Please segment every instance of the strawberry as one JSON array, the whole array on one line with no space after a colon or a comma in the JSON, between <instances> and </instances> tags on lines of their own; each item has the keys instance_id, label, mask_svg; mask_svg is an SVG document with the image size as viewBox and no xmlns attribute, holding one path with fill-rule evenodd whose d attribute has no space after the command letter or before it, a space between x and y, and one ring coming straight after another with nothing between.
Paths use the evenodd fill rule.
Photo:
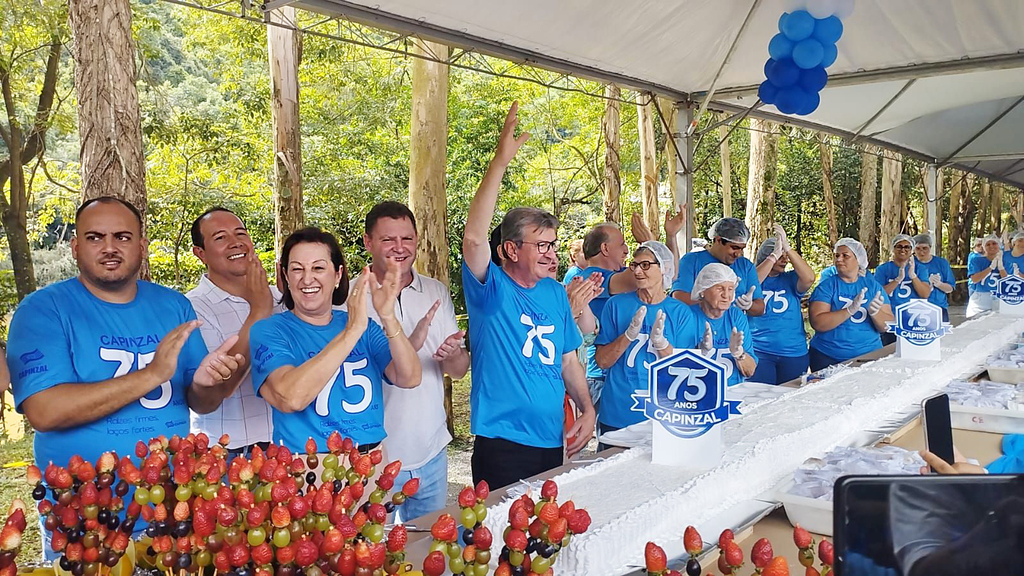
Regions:
<instances>
[{"instance_id":1,"label":"strawberry","mask_svg":"<svg viewBox=\"0 0 1024 576\"><path fill-rule=\"evenodd\" d=\"M370 547L365 540L356 543L354 551L355 553L355 558L357 566L364 568L369 568L371 563L370 552Z\"/></svg>"},{"instance_id":2,"label":"strawberry","mask_svg":"<svg viewBox=\"0 0 1024 576\"><path fill-rule=\"evenodd\" d=\"M215 528L215 520L213 514L202 508L195 511L193 517L193 529L196 535L201 538L204 538L212 534Z\"/></svg>"},{"instance_id":3,"label":"strawberry","mask_svg":"<svg viewBox=\"0 0 1024 576\"><path fill-rule=\"evenodd\" d=\"M263 508L259 506L255 506L247 511L245 519L248 526L253 527L261 525L266 519L266 515L263 510Z\"/></svg>"},{"instance_id":4,"label":"strawberry","mask_svg":"<svg viewBox=\"0 0 1024 576\"><path fill-rule=\"evenodd\" d=\"M238 513L233 507L225 506L218 510L217 517L218 524L222 526L227 527L234 525L238 519Z\"/></svg>"},{"instance_id":5,"label":"strawberry","mask_svg":"<svg viewBox=\"0 0 1024 576\"><path fill-rule=\"evenodd\" d=\"M353 463L353 468L357 474L363 477L367 477L370 476L372 465L372 461L368 455L363 455Z\"/></svg>"},{"instance_id":6,"label":"strawberry","mask_svg":"<svg viewBox=\"0 0 1024 576\"><path fill-rule=\"evenodd\" d=\"M590 525L591 521L589 514L583 509L576 509L568 520L568 529L574 534L580 534L586 532Z\"/></svg>"},{"instance_id":7,"label":"strawberry","mask_svg":"<svg viewBox=\"0 0 1024 576\"><path fill-rule=\"evenodd\" d=\"M321 555L325 557L333 555L341 551L344 546L344 539L341 532L336 527L331 527L324 533L324 537L320 544L320 549Z\"/></svg>"},{"instance_id":8,"label":"strawberry","mask_svg":"<svg viewBox=\"0 0 1024 576\"><path fill-rule=\"evenodd\" d=\"M402 464L400 460L396 460L386 465L381 475L396 477L401 470L401 466ZM371 460L372 463L372 457Z\"/></svg>"},{"instance_id":9,"label":"strawberry","mask_svg":"<svg viewBox=\"0 0 1024 576\"><path fill-rule=\"evenodd\" d=\"M178 501L175 505L173 511L173 518L178 522L182 521L187 520L190 514L190 511L188 503L184 501ZM251 521L249 525L252 525Z\"/></svg>"},{"instance_id":10,"label":"strawberry","mask_svg":"<svg viewBox=\"0 0 1024 576\"><path fill-rule=\"evenodd\" d=\"M42 481L42 477L40 469L35 464L29 465L26 471L26 479L29 484L33 485L37 484Z\"/></svg>"},{"instance_id":11,"label":"strawberry","mask_svg":"<svg viewBox=\"0 0 1024 576\"><path fill-rule=\"evenodd\" d=\"M507 562L501 562L498 566L495 571L495 576L511 576L511 565Z\"/></svg>"},{"instance_id":12,"label":"strawberry","mask_svg":"<svg viewBox=\"0 0 1024 576\"><path fill-rule=\"evenodd\" d=\"M479 500L485 500L489 495L489 486L487 482L483 480L479 481L475 488L476 495Z\"/></svg>"},{"instance_id":13,"label":"strawberry","mask_svg":"<svg viewBox=\"0 0 1024 576\"><path fill-rule=\"evenodd\" d=\"M559 509L557 504L552 501L549 501L542 506L538 515L539 519L546 524L550 525L559 518Z\"/></svg>"},{"instance_id":14,"label":"strawberry","mask_svg":"<svg viewBox=\"0 0 1024 576\"><path fill-rule=\"evenodd\" d=\"M271 512L271 521L273 525L278 528L282 528L288 526L290 523L292 518L288 508L284 504L279 504L273 508Z\"/></svg>"},{"instance_id":15,"label":"strawberry","mask_svg":"<svg viewBox=\"0 0 1024 576\"><path fill-rule=\"evenodd\" d=\"M67 489L71 487L73 483L73 479L71 474L66 468L58 467L55 471L54 478L50 485L55 488L60 489Z\"/></svg>"},{"instance_id":16,"label":"strawberry","mask_svg":"<svg viewBox=\"0 0 1024 576\"><path fill-rule=\"evenodd\" d=\"M305 451L307 455L311 455L316 453L318 451L318 447L316 441L310 436L305 443Z\"/></svg>"},{"instance_id":17,"label":"strawberry","mask_svg":"<svg viewBox=\"0 0 1024 576\"><path fill-rule=\"evenodd\" d=\"M813 539L808 531L797 524L794 528L793 536L794 542L799 549L806 549L813 546Z\"/></svg>"},{"instance_id":18,"label":"strawberry","mask_svg":"<svg viewBox=\"0 0 1024 576\"><path fill-rule=\"evenodd\" d=\"M526 530L530 522L529 516L522 506L517 508L510 509L509 525L514 529L519 530Z\"/></svg>"},{"instance_id":19,"label":"strawberry","mask_svg":"<svg viewBox=\"0 0 1024 576\"><path fill-rule=\"evenodd\" d=\"M525 533L520 530L512 529L507 532L505 536L505 543L510 549L518 551L525 551L527 544L527 537Z\"/></svg>"},{"instance_id":20,"label":"strawberry","mask_svg":"<svg viewBox=\"0 0 1024 576\"><path fill-rule=\"evenodd\" d=\"M52 510L53 504L48 500L43 500L39 501L37 508L39 515L44 517L49 514Z\"/></svg>"},{"instance_id":21,"label":"strawberry","mask_svg":"<svg viewBox=\"0 0 1024 576\"><path fill-rule=\"evenodd\" d=\"M460 507L465 508L473 507L476 503L476 497L475 493L471 487L466 487L458 494L458 503Z\"/></svg>"},{"instance_id":22,"label":"strawberry","mask_svg":"<svg viewBox=\"0 0 1024 576\"><path fill-rule=\"evenodd\" d=\"M335 454L339 454L342 449L342 437L338 431L333 431L327 439L327 450Z\"/></svg>"},{"instance_id":23,"label":"strawberry","mask_svg":"<svg viewBox=\"0 0 1024 576\"><path fill-rule=\"evenodd\" d=\"M82 558L82 554L84 550L84 547L80 541L79 542L69 543L65 546L65 556L71 561L80 561Z\"/></svg>"},{"instance_id":24,"label":"strawberry","mask_svg":"<svg viewBox=\"0 0 1024 576\"><path fill-rule=\"evenodd\" d=\"M309 510L309 506L303 498L299 497L292 497L288 503L288 510L290 513L292 518L299 519L305 517Z\"/></svg>"},{"instance_id":25,"label":"strawberry","mask_svg":"<svg viewBox=\"0 0 1024 576\"><path fill-rule=\"evenodd\" d=\"M73 454L69 459L68 463L67 468L72 475L77 477L78 473L77 470L80 465L85 461L79 454Z\"/></svg>"},{"instance_id":26,"label":"strawberry","mask_svg":"<svg viewBox=\"0 0 1024 576\"><path fill-rule=\"evenodd\" d=\"M337 562L338 566L336 571L337 573L345 576L354 575L356 568L356 561L354 548L346 547L341 552Z\"/></svg>"},{"instance_id":27,"label":"strawberry","mask_svg":"<svg viewBox=\"0 0 1024 576\"><path fill-rule=\"evenodd\" d=\"M20 530L9 522L0 531L0 551L15 551L21 546L22 540L22 530Z\"/></svg>"},{"instance_id":28,"label":"strawberry","mask_svg":"<svg viewBox=\"0 0 1024 576\"><path fill-rule=\"evenodd\" d=\"M557 518L549 525L548 536L549 543L560 543L564 537L567 531L567 520L564 518Z\"/></svg>"},{"instance_id":29,"label":"strawberry","mask_svg":"<svg viewBox=\"0 0 1024 576\"><path fill-rule=\"evenodd\" d=\"M395 477L384 474L379 477L376 482L379 488L385 491L390 491L394 487Z\"/></svg>"},{"instance_id":30,"label":"strawberry","mask_svg":"<svg viewBox=\"0 0 1024 576\"><path fill-rule=\"evenodd\" d=\"M484 526L478 526L473 533L473 541L479 549L488 550L491 546L493 538L491 531Z\"/></svg>"},{"instance_id":31,"label":"strawberry","mask_svg":"<svg viewBox=\"0 0 1024 576\"><path fill-rule=\"evenodd\" d=\"M378 503L371 503L368 509L367 514L370 521L375 523L382 524L386 521L387 516L387 512L384 506Z\"/></svg>"},{"instance_id":32,"label":"strawberry","mask_svg":"<svg viewBox=\"0 0 1024 576\"><path fill-rule=\"evenodd\" d=\"M260 565L268 564L272 562L274 554L269 542L263 542L252 549L250 554L252 559L255 564Z\"/></svg>"},{"instance_id":33,"label":"strawberry","mask_svg":"<svg viewBox=\"0 0 1024 576\"><path fill-rule=\"evenodd\" d=\"M227 572L231 570L231 565L228 554L226 550L222 550L215 554L213 559L213 563L216 569L222 572Z\"/></svg>"},{"instance_id":34,"label":"strawberry","mask_svg":"<svg viewBox=\"0 0 1024 576\"><path fill-rule=\"evenodd\" d=\"M364 493L364 486L362 482L358 482L350 486L351 496L357 501L361 499Z\"/></svg>"},{"instance_id":35,"label":"strawberry","mask_svg":"<svg viewBox=\"0 0 1024 576\"><path fill-rule=\"evenodd\" d=\"M275 503L285 502L289 498L290 494L288 488L281 482L275 482L271 487L271 500Z\"/></svg>"},{"instance_id":36,"label":"strawberry","mask_svg":"<svg viewBox=\"0 0 1024 576\"><path fill-rule=\"evenodd\" d=\"M291 563L296 557L297 543L292 543L287 546L275 549L275 557L279 565L285 565Z\"/></svg>"},{"instance_id":37,"label":"strawberry","mask_svg":"<svg viewBox=\"0 0 1024 576\"><path fill-rule=\"evenodd\" d=\"M465 547L462 551L462 557L464 561L468 564L475 561L475 557L477 550L477 546L474 544L470 544Z\"/></svg>"},{"instance_id":38,"label":"strawberry","mask_svg":"<svg viewBox=\"0 0 1024 576\"><path fill-rule=\"evenodd\" d=\"M357 528L360 529L368 522L368 516L362 509L358 509L352 517L352 521Z\"/></svg>"},{"instance_id":39,"label":"strawberry","mask_svg":"<svg viewBox=\"0 0 1024 576\"><path fill-rule=\"evenodd\" d=\"M541 495L543 499L548 500L553 500L557 498L558 490L556 483L552 480L546 480L542 486Z\"/></svg>"},{"instance_id":40,"label":"strawberry","mask_svg":"<svg viewBox=\"0 0 1024 576\"><path fill-rule=\"evenodd\" d=\"M772 558L774 556L772 547L769 541L765 538L761 538L752 546L750 554L751 560L756 568L764 568Z\"/></svg>"},{"instance_id":41,"label":"strawberry","mask_svg":"<svg viewBox=\"0 0 1024 576\"><path fill-rule=\"evenodd\" d=\"M729 529L725 529L721 534L718 541L718 545L720 550L724 551L726 547L726 542L734 541L735 537L733 531Z\"/></svg>"},{"instance_id":42,"label":"strawberry","mask_svg":"<svg viewBox=\"0 0 1024 576\"><path fill-rule=\"evenodd\" d=\"M726 547L724 550L724 556L728 565L735 569L743 565L743 551L735 541L730 540L726 543Z\"/></svg>"},{"instance_id":43,"label":"strawberry","mask_svg":"<svg viewBox=\"0 0 1024 576\"><path fill-rule=\"evenodd\" d=\"M344 539L349 540L355 537L358 533L359 529L348 515L343 512L338 522L335 522L335 526L341 533Z\"/></svg>"},{"instance_id":44,"label":"strawberry","mask_svg":"<svg viewBox=\"0 0 1024 576\"><path fill-rule=\"evenodd\" d=\"M386 559L386 549L383 543L375 543L370 546L369 563L368 567L376 569L382 567Z\"/></svg>"},{"instance_id":45,"label":"strawberry","mask_svg":"<svg viewBox=\"0 0 1024 576\"><path fill-rule=\"evenodd\" d=\"M230 436L227 434L223 434L218 440L218 444L219 444L223 447L227 447L230 441Z\"/></svg>"},{"instance_id":46,"label":"strawberry","mask_svg":"<svg viewBox=\"0 0 1024 576\"><path fill-rule=\"evenodd\" d=\"M58 531L54 531L51 535L51 549L55 552L62 552L67 544L67 536L62 532Z\"/></svg>"},{"instance_id":47,"label":"strawberry","mask_svg":"<svg viewBox=\"0 0 1024 576\"><path fill-rule=\"evenodd\" d=\"M312 509L316 514L325 514L330 511L330 509L333 503L333 496L331 483L324 483L317 492L313 500ZM361 482L359 484L360 488L362 488Z\"/></svg>"},{"instance_id":48,"label":"strawberry","mask_svg":"<svg viewBox=\"0 0 1024 576\"><path fill-rule=\"evenodd\" d=\"M305 567L314 563L319 558L319 551L316 545L311 540L302 540L297 543L295 558L296 563L301 567Z\"/></svg>"},{"instance_id":49,"label":"strawberry","mask_svg":"<svg viewBox=\"0 0 1024 576\"><path fill-rule=\"evenodd\" d=\"M684 547L688 554L695 556L699 554L703 548L703 541L696 528L692 526L687 526L684 532L683 543L684 541Z\"/></svg>"},{"instance_id":50,"label":"strawberry","mask_svg":"<svg viewBox=\"0 0 1024 576\"><path fill-rule=\"evenodd\" d=\"M248 547L244 543L240 543L228 548L228 557L230 562L233 567L240 567L249 562L250 554Z\"/></svg>"},{"instance_id":51,"label":"strawberry","mask_svg":"<svg viewBox=\"0 0 1024 576\"><path fill-rule=\"evenodd\" d=\"M431 528L431 535L437 540L449 542L454 541L457 535L457 529L455 520L450 514L442 514L436 521Z\"/></svg>"},{"instance_id":52,"label":"strawberry","mask_svg":"<svg viewBox=\"0 0 1024 576\"><path fill-rule=\"evenodd\" d=\"M834 547L832 542L823 539L819 544L818 551L818 555L824 565L829 566L833 566L834 556Z\"/></svg>"},{"instance_id":53,"label":"strawberry","mask_svg":"<svg viewBox=\"0 0 1024 576\"><path fill-rule=\"evenodd\" d=\"M445 571L447 567L447 562L444 554L440 551L433 551L423 560L423 571L426 576L441 576Z\"/></svg>"},{"instance_id":54,"label":"strawberry","mask_svg":"<svg viewBox=\"0 0 1024 576\"><path fill-rule=\"evenodd\" d=\"M419 486L419 478L413 478L406 482L403 486L401 490L402 493L409 497L414 496L418 492Z\"/></svg>"},{"instance_id":55,"label":"strawberry","mask_svg":"<svg viewBox=\"0 0 1024 576\"><path fill-rule=\"evenodd\" d=\"M405 547L408 539L408 535L406 527L400 524L394 527L387 536L387 548L388 552L395 553L402 551Z\"/></svg>"},{"instance_id":56,"label":"strawberry","mask_svg":"<svg viewBox=\"0 0 1024 576\"><path fill-rule=\"evenodd\" d=\"M530 523L528 531L529 536L536 538L540 537L541 533L545 530L546 526L538 517Z\"/></svg>"},{"instance_id":57,"label":"strawberry","mask_svg":"<svg viewBox=\"0 0 1024 576\"><path fill-rule=\"evenodd\" d=\"M97 461L96 466L96 470L100 473L106 473L113 472L117 466L118 460L116 454L113 452L104 452Z\"/></svg>"},{"instance_id":58,"label":"strawberry","mask_svg":"<svg viewBox=\"0 0 1024 576\"><path fill-rule=\"evenodd\" d=\"M788 561L783 557L773 557L767 564L761 572L762 576L789 576L789 572Z\"/></svg>"},{"instance_id":59,"label":"strawberry","mask_svg":"<svg viewBox=\"0 0 1024 576\"><path fill-rule=\"evenodd\" d=\"M568 500L560 506L559 511L559 515L568 519L575 511L575 506L573 500Z\"/></svg>"},{"instance_id":60,"label":"strawberry","mask_svg":"<svg viewBox=\"0 0 1024 576\"><path fill-rule=\"evenodd\" d=\"M647 573L656 576L660 576L666 570L667 564L667 557L663 549L653 542L648 542L645 547L644 556Z\"/></svg>"}]
</instances>

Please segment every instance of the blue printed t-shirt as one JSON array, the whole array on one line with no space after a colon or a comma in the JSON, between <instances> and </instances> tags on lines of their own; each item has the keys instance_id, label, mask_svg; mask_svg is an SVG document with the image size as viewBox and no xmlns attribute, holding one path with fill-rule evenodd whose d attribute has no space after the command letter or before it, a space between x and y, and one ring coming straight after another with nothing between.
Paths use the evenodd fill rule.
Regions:
<instances>
[{"instance_id":1,"label":"blue printed t-shirt","mask_svg":"<svg viewBox=\"0 0 1024 576\"><path fill-rule=\"evenodd\" d=\"M929 262L919 264L927 269L927 276L921 277L924 278L933 274L939 274L942 282L955 286L956 280L949 261L941 257L933 256ZM934 286L928 299L928 301L943 308L948 308L948 303L947 294L935 287Z\"/></svg>"},{"instance_id":2,"label":"blue printed t-shirt","mask_svg":"<svg viewBox=\"0 0 1024 576\"><path fill-rule=\"evenodd\" d=\"M382 379L384 371L391 362L392 358L388 341L381 327L374 321L369 321L367 327L348 356L335 371L315 400L301 411L290 413L272 410L274 442L282 442L294 452L304 451L305 441L311 437L317 442L318 451L327 452L327 437L335 430L361 445L379 442L385 438ZM257 395L271 373L282 366L298 366L323 350L330 341L347 327L348 313L341 310L333 310L330 323L321 327L304 321L290 311L276 314L255 323L250 330L253 386Z\"/></svg>"},{"instance_id":3,"label":"blue printed t-shirt","mask_svg":"<svg viewBox=\"0 0 1024 576\"><path fill-rule=\"evenodd\" d=\"M805 293L797 290L799 277L795 271L790 270L774 276L768 276L762 283L765 300L765 313L761 316L750 318L749 322L753 336L754 350L784 357L801 357L807 354L807 339L801 307L801 300Z\"/></svg>"},{"instance_id":4,"label":"blue printed t-shirt","mask_svg":"<svg viewBox=\"0 0 1024 576\"><path fill-rule=\"evenodd\" d=\"M599 273L602 277L602 292L592 299L589 305L594 316L600 320L602 317L604 307L612 296L609 289L610 281L612 276L620 271L606 269L594 266L591 266L582 271L583 278L588 278L594 273ZM587 348L587 378L606 378L606 371L597 366L595 359L596 346L592 345ZM603 330L603 326L599 325L599 331Z\"/></svg>"},{"instance_id":5,"label":"blue printed t-shirt","mask_svg":"<svg viewBox=\"0 0 1024 576\"><path fill-rule=\"evenodd\" d=\"M968 270L970 270L974 261L979 258L984 258L984 256L973 251L968 254L967 265ZM969 295L975 291L975 284L968 279L968 287ZM968 277L970 274L968 272Z\"/></svg>"},{"instance_id":6,"label":"blue printed t-shirt","mask_svg":"<svg viewBox=\"0 0 1024 576\"><path fill-rule=\"evenodd\" d=\"M970 276L990 268L992 261L984 255L978 255L974 259L969 258L968 269L968 278L969 290L971 293L975 292L992 293L1001 277L998 270L990 271L985 277L982 282L977 283L970 279Z\"/></svg>"},{"instance_id":7,"label":"blue printed t-shirt","mask_svg":"<svg viewBox=\"0 0 1024 576\"><path fill-rule=\"evenodd\" d=\"M890 303L893 308L914 299L922 299L915 290L911 278L907 274L904 279L894 290L890 298ZM875 279L883 288L898 277L900 268L895 262L889 261L877 266L875 273ZM919 279L927 283L928 279L929 268L921 263L914 257L915 272Z\"/></svg>"},{"instance_id":8,"label":"blue printed t-shirt","mask_svg":"<svg viewBox=\"0 0 1024 576\"><path fill-rule=\"evenodd\" d=\"M633 403L631 396L635 391L648 389L649 366L658 359L656 351L650 346L649 338L659 310L665 313L665 337L674 349L696 349L694 319L688 306L670 296L657 304L644 304L634 292L613 296L604 308L601 320L602 329L595 341L595 345L608 345L624 333L641 306L648 307L638 339L629 344L624 352L608 370L598 409L598 421L606 425L621 428L625 427L645 419L645 414L631 410Z\"/></svg>"},{"instance_id":9,"label":"blue printed t-shirt","mask_svg":"<svg viewBox=\"0 0 1024 576\"><path fill-rule=\"evenodd\" d=\"M812 294L809 302L824 302L829 304L831 311L840 310L857 296L863 288L867 288L863 306L858 312L831 330L815 333L810 342L810 346L831 357L843 361L848 360L875 350L881 348L881 338L868 316L867 307L876 294L881 293L885 303L891 303L882 286L872 279L861 277L851 283L844 282L840 276L836 275L818 284Z\"/></svg>"},{"instance_id":10,"label":"blue printed t-shirt","mask_svg":"<svg viewBox=\"0 0 1024 576\"><path fill-rule=\"evenodd\" d=\"M27 296L16 311L10 325L8 357L16 406L21 411L25 400L32 395L62 384L94 383L122 376L146 367L153 359L160 340L176 326L197 318L192 306L182 294L149 282L138 281L136 297L129 304L110 303L93 296L77 277L50 285ZM188 387L207 350L199 331L195 328L181 350L174 376L142 397L95 421L68 429L36 432L34 442L35 461L42 469L50 462L65 466L72 454L93 462L105 451L116 451L119 456L133 454L135 443L160 435L187 434L189 430Z\"/></svg>"},{"instance_id":11,"label":"blue printed t-shirt","mask_svg":"<svg viewBox=\"0 0 1024 576\"><path fill-rule=\"evenodd\" d=\"M819 284L830 278L837 275L837 268L833 265L828 267L823 270L819 276ZM874 279L874 276L871 270L865 270L865 277L870 279Z\"/></svg>"},{"instance_id":12,"label":"blue printed t-shirt","mask_svg":"<svg viewBox=\"0 0 1024 576\"><path fill-rule=\"evenodd\" d=\"M575 277L580 275L583 270L577 266L573 265L566 272L563 278L561 283L564 285L568 285Z\"/></svg>"},{"instance_id":13,"label":"blue printed t-shirt","mask_svg":"<svg viewBox=\"0 0 1024 576\"><path fill-rule=\"evenodd\" d=\"M562 355L575 351L583 342L573 319L564 287L547 277L530 288L521 287L499 267L491 262L482 283L463 262L462 276L469 321L469 333L472 345L471 432L489 438L499 438L533 447L554 448L563 446L564 397L565 388L562 372Z\"/></svg>"},{"instance_id":14,"label":"blue printed t-shirt","mask_svg":"<svg viewBox=\"0 0 1024 576\"><path fill-rule=\"evenodd\" d=\"M1008 274L1013 274L1013 265L1017 264L1019 274L1024 274L1024 253L1020 256L1014 257L1012 254L1012 250L1006 250L1003 254L1003 264Z\"/></svg>"},{"instance_id":15,"label":"blue printed t-shirt","mask_svg":"<svg viewBox=\"0 0 1024 576\"><path fill-rule=\"evenodd\" d=\"M731 386L744 382L745 378L740 371L729 349L731 334L734 327L744 334L743 349L757 362L752 335L747 315L735 306L731 306L721 317L713 319L704 314L699 303L689 306L695 318L694 336L695 342L700 343L703 339L706 323L710 323L714 339L714 353L712 358L723 364L726 368L727 385Z\"/></svg>"},{"instance_id":16,"label":"blue printed t-shirt","mask_svg":"<svg viewBox=\"0 0 1024 576\"><path fill-rule=\"evenodd\" d=\"M722 263L709 252L705 250L696 252L690 252L681 258L676 279L671 288L673 292L680 291L691 293L697 276L702 269L710 263ZM729 266L737 276L739 280L735 293L737 297L746 294L751 286L755 287L753 299L760 299L764 297L761 284L758 278L754 264L745 257L740 257Z\"/></svg>"}]
</instances>

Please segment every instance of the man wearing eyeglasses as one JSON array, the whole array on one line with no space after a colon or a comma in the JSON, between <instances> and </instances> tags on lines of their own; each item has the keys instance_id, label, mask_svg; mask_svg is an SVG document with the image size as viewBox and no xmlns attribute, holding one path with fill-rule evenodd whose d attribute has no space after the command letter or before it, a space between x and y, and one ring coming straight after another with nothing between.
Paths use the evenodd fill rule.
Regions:
<instances>
[{"instance_id":1,"label":"man wearing eyeglasses","mask_svg":"<svg viewBox=\"0 0 1024 576\"><path fill-rule=\"evenodd\" d=\"M472 350L471 430L475 437L472 465L474 483L485 479L494 490L561 465L564 456L572 457L584 447L593 433L596 414L587 389L584 371L575 353L581 341L564 287L551 277L551 268L558 260L557 218L540 209L520 207L509 211L501 223L501 266L492 262L488 228L491 222L504 171L530 134L515 135L517 104L513 104L506 118L494 156L471 203L464 232L462 277L469 320L469 337ZM567 392L582 414L563 437L563 399Z\"/></svg>"},{"instance_id":2,"label":"man wearing eyeglasses","mask_svg":"<svg viewBox=\"0 0 1024 576\"><path fill-rule=\"evenodd\" d=\"M742 254L750 238L750 231L742 220L729 217L720 218L709 230L708 237L710 241L705 251L689 252L680 261L678 275L672 286L672 295L677 299L689 305L696 303L691 294L696 277L707 264L718 262L729 266L738 277L735 305L750 316L760 316L764 314L765 308L763 294L754 264Z\"/></svg>"}]
</instances>

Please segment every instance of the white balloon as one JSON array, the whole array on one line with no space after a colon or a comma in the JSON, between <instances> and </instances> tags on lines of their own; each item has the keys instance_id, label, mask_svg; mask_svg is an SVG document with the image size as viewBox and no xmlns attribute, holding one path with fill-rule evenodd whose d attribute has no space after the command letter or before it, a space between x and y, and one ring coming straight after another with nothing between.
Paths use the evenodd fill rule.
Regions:
<instances>
[{"instance_id":1,"label":"white balloon","mask_svg":"<svg viewBox=\"0 0 1024 576\"><path fill-rule=\"evenodd\" d=\"M855 7L855 0L837 0L836 4L835 15L842 20L844 20L851 15Z\"/></svg>"},{"instance_id":2,"label":"white balloon","mask_svg":"<svg viewBox=\"0 0 1024 576\"><path fill-rule=\"evenodd\" d=\"M784 8L785 12L790 13L801 10L806 8L809 0L784 0Z\"/></svg>"},{"instance_id":3,"label":"white balloon","mask_svg":"<svg viewBox=\"0 0 1024 576\"><path fill-rule=\"evenodd\" d=\"M836 10L837 0L809 0L807 10L814 18L819 19L826 18L832 15Z\"/></svg>"}]
</instances>

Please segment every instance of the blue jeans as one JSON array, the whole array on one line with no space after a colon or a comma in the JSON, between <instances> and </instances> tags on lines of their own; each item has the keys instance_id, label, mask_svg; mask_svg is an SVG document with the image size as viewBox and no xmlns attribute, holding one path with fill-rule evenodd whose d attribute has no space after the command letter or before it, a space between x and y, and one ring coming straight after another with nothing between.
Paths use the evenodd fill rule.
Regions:
<instances>
[{"instance_id":1,"label":"blue jeans","mask_svg":"<svg viewBox=\"0 0 1024 576\"><path fill-rule=\"evenodd\" d=\"M448 467L447 450L443 449L433 458L421 467L411 470L401 470L395 480L395 491L400 490L404 483L414 478L419 478L420 482L418 492L395 510L396 522L407 522L415 518L438 512L446 507L448 488ZM423 527L429 527L435 519L431 518Z\"/></svg>"},{"instance_id":2,"label":"blue jeans","mask_svg":"<svg viewBox=\"0 0 1024 576\"><path fill-rule=\"evenodd\" d=\"M811 346L809 349L809 360L810 370L814 372L833 365L841 363L843 360L829 356L823 353Z\"/></svg>"},{"instance_id":3,"label":"blue jeans","mask_svg":"<svg viewBox=\"0 0 1024 576\"><path fill-rule=\"evenodd\" d=\"M789 382L807 372L809 363L809 354L796 357L785 357L758 350L756 350L758 360L755 372L747 381L777 385Z\"/></svg>"}]
</instances>

